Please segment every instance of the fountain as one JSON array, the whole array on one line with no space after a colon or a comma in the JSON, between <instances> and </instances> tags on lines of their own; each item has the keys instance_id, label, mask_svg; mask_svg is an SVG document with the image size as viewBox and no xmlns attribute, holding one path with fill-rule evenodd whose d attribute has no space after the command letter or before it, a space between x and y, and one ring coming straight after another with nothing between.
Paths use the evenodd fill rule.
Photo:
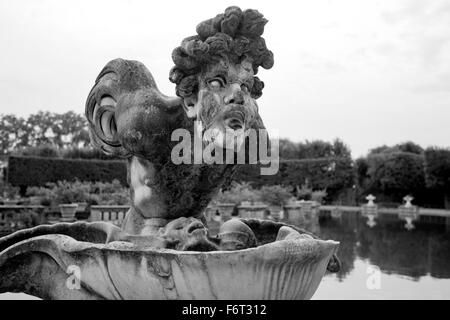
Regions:
<instances>
[{"instance_id":1,"label":"fountain","mask_svg":"<svg viewBox=\"0 0 450 320\"><path fill-rule=\"evenodd\" d=\"M170 72L170 81L176 84L176 97L168 97L159 91L149 70L141 62L119 59L109 62L100 73L87 99L86 110L92 144L106 153L122 157L127 160L131 205L121 227L105 221L60 223L21 230L0 239L0 292L23 292L45 299L308 299L312 297L326 271L337 272L340 266L336 253L339 243L332 240L322 240L305 230L279 222L256 219L231 219L223 223L217 235L210 235L204 213L213 196L230 181L237 167L235 163L198 161L198 150L215 150L210 154L217 160L219 155L238 154L242 149L246 158L251 158L252 147L247 140L252 129L263 133L265 129L255 100L261 96L264 84L256 75L259 67L271 69L274 59L262 36L267 20L256 10L243 10L231 6L222 13L197 25L197 35L186 38L173 52L172 57L175 65ZM264 149L260 138L255 146L257 150Z\"/></svg>"}]
</instances>

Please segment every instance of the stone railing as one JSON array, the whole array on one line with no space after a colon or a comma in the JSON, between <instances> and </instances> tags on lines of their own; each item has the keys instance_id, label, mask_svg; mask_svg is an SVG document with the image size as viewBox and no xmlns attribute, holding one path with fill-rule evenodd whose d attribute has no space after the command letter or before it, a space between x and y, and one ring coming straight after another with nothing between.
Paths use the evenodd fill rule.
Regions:
<instances>
[{"instance_id":1,"label":"stone railing","mask_svg":"<svg viewBox=\"0 0 450 320\"><path fill-rule=\"evenodd\" d=\"M270 212L268 212L268 206L264 204L241 204L238 208L238 213L239 217L244 218L253 218L264 219L268 216Z\"/></svg>"},{"instance_id":2,"label":"stone railing","mask_svg":"<svg viewBox=\"0 0 450 320\"><path fill-rule=\"evenodd\" d=\"M115 205L117 206L103 205L92 205L91 208L89 219L90 222L97 221L108 221L113 223L119 225L124 221L125 216L129 209L129 206Z\"/></svg>"},{"instance_id":3,"label":"stone railing","mask_svg":"<svg viewBox=\"0 0 450 320\"><path fill-rule=\"evenodd\" d=\"M301 217L313 215L317 215L320 205L318 202L312 201L295 201L297 202L287 204L283 208L285 212L285 218L288 219L295 219Z\"/></svg>"}]
</instances>

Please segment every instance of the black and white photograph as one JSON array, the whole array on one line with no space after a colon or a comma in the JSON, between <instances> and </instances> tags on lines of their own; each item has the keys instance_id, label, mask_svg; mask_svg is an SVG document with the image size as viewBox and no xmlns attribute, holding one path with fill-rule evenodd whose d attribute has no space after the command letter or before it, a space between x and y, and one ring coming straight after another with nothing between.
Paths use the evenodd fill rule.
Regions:
<instances>
[{"instance_id":1,"label":"black and white photograph","mask_svg":"<svg viewBox=\"0 0 450 320\"><path fill-rule=\"evenodd\" d=\"M450 0L365 0L241 1L51 0L0 0L0 301L35 300L175 300L176 305L154 305L182 319L274 316L275 310L268 300L450 300Z\"/></svg>"}]
</instances>

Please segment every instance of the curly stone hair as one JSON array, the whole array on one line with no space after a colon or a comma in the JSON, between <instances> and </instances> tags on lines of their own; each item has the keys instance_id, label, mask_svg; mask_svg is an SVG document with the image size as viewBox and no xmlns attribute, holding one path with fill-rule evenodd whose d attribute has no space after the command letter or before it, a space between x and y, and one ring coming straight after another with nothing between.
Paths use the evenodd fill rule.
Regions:
<instances>
[{"instance_id":1,"label":"curly stone hair","mask_svg":"<svg viewBox=\"0 0 450 320\"><path fill-rule=\"evenodd\" d=\"M273 53L267 49L264 38L260 37L264 31L264 26L268 22L258 10L248 9L243 11L238 7L234 6L226 9L224 13L218 15L214 18L201 22L196 29L197 35L186 38L182 41L181 45L173 50L172 56L175 66L171 69L169 77L170 81L176 84L176 94L180 97L185 98L190 96L198 91L198 74L201 70L202 65L225 59L233 63L238 63L245 59L249 59L252 63L253 71L257 75L259 65L266 69L270 69L274 63ZM256 99L261 96L264 84L256 75L253 86L250 91L252 97Z\"/></svg>"}]
</instances>

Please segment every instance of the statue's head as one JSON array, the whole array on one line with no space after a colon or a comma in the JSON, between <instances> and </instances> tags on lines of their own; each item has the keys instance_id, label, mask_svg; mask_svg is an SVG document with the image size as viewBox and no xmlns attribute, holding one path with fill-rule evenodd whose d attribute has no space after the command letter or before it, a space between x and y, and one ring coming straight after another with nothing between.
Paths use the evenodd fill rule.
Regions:
<instances>
[{"instance_id":1,"label":"statue's head","mask_svg":"<svg viewBox=\"0 0 450 320\"><path fill-rule=\"evenodd\" d=\"M268 50L262 37L266 20L258 11L250 9L243 11L237 7L229 7L222 13L197 25L197 35L184 39L179 47L175 48L172 55L175 65L170 72L170 80L176 84L176 97L168 97L160 93L151 74L142 63L130 60L116 59L108 63L97 78L95 87L90 92L86 106L86 113L89 123L92 143L108 153L122 156L137 155L144 158L154 159L159 154L170 154L170 150L162 151L168 136L179 124L172 119L182 119L183 112L191 119L197 120L201 126L204 140L222 148L229 146L237 151L244 140L245 135L249 129L265 129L257 109L256 99L261 96L264 84L256 75L260 66L266 69L273 67L273 53ZM233 139L231 144L227 143L229 138ZM239 146L234 145L239 141Z\"/></svg>"},{"instance_id":2,"label":"statue's head","mask_svg":"<svg viewBox=\"0 0 450 320\"><path fill-rule=\"evenodd\" d=\"M264 129L263 125L258 113L258 108L255 100L261 96L264 84L256 75L260 66L266 69L272 68L274 62L272 52L268 50L262 37L264 26L268 21L258 11L249 9L244 11L237 7L228 7L224 13L203 22L197 26L197 35L184 39L179 47L174 49L172 57L175 64L170 73L170 80L176 84L176 94L183 99L183 105L187 115L202 124L202 128L206 133L204 138L222 147L230 146L235 149L235 144L227 144L226 140L230 138L234 140L233 135L245 134L248 129Z\"/></svg>"},{"instance_id":3,"label":"statue's head","mask_svg":"<svg viewBox=\"0 0 450 320\"><path fill-rule=\"evenodd\" d=\"M208 239L206 227L200 220L192 217L181 217L171 221L165 226L158 231L158 236L162 238L168 248L184 251L208 251L217 250L218 248L215 244Z\"/></svg>"}]
</instances>

